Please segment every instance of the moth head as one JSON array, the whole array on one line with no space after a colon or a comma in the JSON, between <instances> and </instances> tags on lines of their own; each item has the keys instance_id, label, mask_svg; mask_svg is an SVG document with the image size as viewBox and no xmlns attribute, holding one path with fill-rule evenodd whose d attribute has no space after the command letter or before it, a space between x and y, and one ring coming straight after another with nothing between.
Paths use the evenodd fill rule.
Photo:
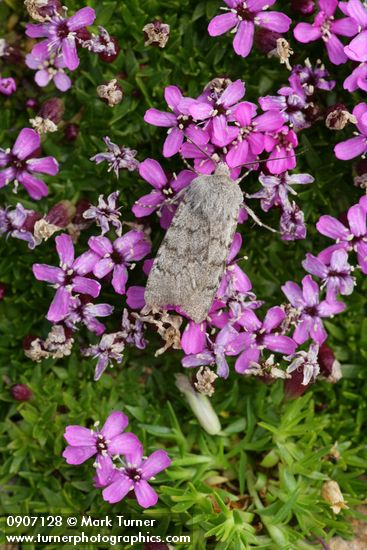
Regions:
<instances>
[{"instance_id":1,"label":"moth head","mask_svg":"<svg viewBox=\"0 0 367 550\"><path fill-rule=\"evenodd\" d=\"M230 169L226 163L224 162L219 162L215 171L215 176L221 176L225 177L230 178Z\"/></svg>"}]
</instances>

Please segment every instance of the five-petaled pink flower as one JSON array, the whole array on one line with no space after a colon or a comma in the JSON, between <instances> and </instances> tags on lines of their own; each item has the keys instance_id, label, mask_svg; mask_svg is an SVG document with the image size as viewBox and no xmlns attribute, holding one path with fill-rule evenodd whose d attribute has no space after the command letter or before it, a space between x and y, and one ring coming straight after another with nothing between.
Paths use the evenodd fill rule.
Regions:
<instances>
[{"instance_id":1,"label":"five-petaled pink flower","mask_svg":"<svg viewBox=\"0 0 367 550\"><path fill-rule=\"evenodd\" d=\"M287 32L291 23L291 19L286 15L280 12L266 10L275 3L276 0L224 0L229 8L221 8L227 11L227 13L214 17L209 24L208 31L211 36L217 36L223 34L232 29L235 34L233 45L235 52L242 57L247 57L252 48L256 26L279 33Z\"/></svg>"},{"instance_id":2,"label":"five-petaled pink flower","mask_svg":"<svg viewBox=\"0 0 367 550\"><path fill-rule=\"evenodd\" d=\"M354 107L353 114L356 119L356 126L360 133L354 137L337 144L334 149L336 157L341 160L348 160L367 153L367 103L360 103Z\"/></svg>"},{"instance_id":3,"label":"five-petaled pink flower","mask_svg":"<svg viewBox=\"0 0 367 550\"><path fill-rule=\"evenodd\" d=\"M26 189L28 193L33 199L38 200L48 195L48 190L47 185L41 180L34 176L35 173L40 173L54 175L58 174L59 166L55 158L50 156L41 158L36 158L39 153L40 147L40 135L32 129L28 128L23 128L19 134L12 149L8 151L0 148L0 168L4 168L0 173L0 189L14 180L16 185L19 183Z\"/></svg>"},{"instance_id":4,"label":"five-petaled pink flower","mask_svg":"<svg viewBox=\"0 0 367 550\"><path fill-rule=\"evenodd\" d=\"M43 264L34 264L32 269L36 279L52 283L57 290L54 298L49 308L47 315L48 320L56 323L65 318L69 312L72 300L72 292L79 294L86 294L95 298L99 295L101 286L100 283L83 275L90 272L95 264L95 257L89 250L76 259L74 259L74 248L71 237L65 233L55 238L57 252L60 260L60 267L56 267Z\"/></svg>"},{"instance_id":5,"label":"five-petaled pink flower","mask_svg":"<svg viewBox=\"0 0 367 550\"><path fill-rule=\"evenodd\" d=\"M35 45L31 52L33 56L45 59L52 54L62 54L66 67L73 72L79 66L79 60L77 52L76 36L76 32L85 27L93 24L96 16L93 8L85 7L76 12L73 16L66 18L55 12L53 16L46 21L40 24L28 24L26 28L26 35L32 38L38 38L45 37L46 39Z\"/></svg>"},{"instance_id":6,"label":"five-petaled pink flower","mask_svg":"<svg viewBox=\"0 0 367 550\"><path fill-rule=\"evenodd\" d=\"M123 433L128 424L128 419L126 415L121 412L117 411L109 415L101 430L95 430L77 425L71 425L66 427L64 437L68 444L64 451L62 456L66 459L67 463L73 465L80 465L90 458L96 455L95 467L99 483L103 485L107 482L109 470L113 467L112 457L119 454L129 454L135 451L136 448L142 447L136 435L129 433Z\"/></svg>"},{"instance_id":7,"label":"five-petaled pink flower","mask_svg":"<svg viewBox=\"0 0 367 550\"><path fill-rule=\"evenodd\" d=\"M336 20L335 13L339 4L338 0L319 0L319 6L320 10L317 14L313 23L299 23L294 30L294 35L297 40L302 43L306 43L321 39L324 41L329 57L331 62L337 65L347 62L347 56L344 50L344 46L337 36L338 35L352 37L356 35L358 31L358 25L356 21L350 17L347 17Z\"/></svg>"},{"instance_id":8,"label":"five-petaled pink flower","mask_svg":"<svg viewBox=\"0 0 367 550\"><path fill-rule=\"evenodd\" d=\"M170 466L171 460L168 455L164 450L158 450L154 452L146 458L143 458L143 447L136 446L133 452L126 456L126 465L120 469L115 469L111 474L111 483L104 489L102 493L104 500L112 504L121 501L130 491L134 491L137 500L140 506L147 508L155 505L158 500L158 496L155 490L149 485L148 481L158 473Z\"/></svg>"}]
</instances>

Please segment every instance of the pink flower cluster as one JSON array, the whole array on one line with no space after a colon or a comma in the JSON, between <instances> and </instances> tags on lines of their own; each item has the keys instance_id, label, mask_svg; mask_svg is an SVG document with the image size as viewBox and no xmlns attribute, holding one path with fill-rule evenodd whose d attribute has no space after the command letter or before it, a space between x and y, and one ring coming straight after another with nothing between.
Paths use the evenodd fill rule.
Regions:
<instances>
[{"instance_id":1,"label":"pink flower cluster","mask_svg":"<svg viewBox=\"0 0 367 550\"><path fill-rule=\"evenodd\" d=\"M68 444L62 455L70 465L80 465L95 456L94 466L96 470L94 480L95 487L103 488L102 495L104 500L110 503L117 503L127 496L134 495L139 505L144 508L154 506L158 500L158 495L148 482L154 476L170 466L171 461L165 450L157 450L147 457L144 456L143 445L134 434L125 432L128 422L128 417L118 410L110 414L102 428L98 429L98 421L95 425L95 429L89 429L82 426L74 425L67 426L64 436Z\"/></svg>"}]
</instances>

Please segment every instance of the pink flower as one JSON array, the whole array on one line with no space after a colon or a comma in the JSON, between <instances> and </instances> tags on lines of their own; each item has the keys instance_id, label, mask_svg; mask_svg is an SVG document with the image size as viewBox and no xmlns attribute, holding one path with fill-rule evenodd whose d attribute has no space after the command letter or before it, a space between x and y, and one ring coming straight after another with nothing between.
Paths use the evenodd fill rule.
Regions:
<instances>
[{"instance_id":1,"label":"pink flower","mask_svg":"<svg viewBox=\"0 0 367 550\"><path fill-rule=\"evenodd\" d=\"M343 85L344 89L348 90L349 92L353 92L359 88L367 93L367 63L362 63L355 69L354 69L350 76L346 78Z\"/></svg>"},{"instance_id":2,"label":"pink flower","mask_svg":"<svg viewBox=\"0 0 367 550\"><path fill-rule=\"evenodd\" d=\"M302 43L308 43L320 39L324 41L331 62L337 65L347 62L347 57L344 51L344 46L336 35L351 37L356 35L358 31L358 25L356 21L350 17L346 17L335 21L334 15L339 3L338 0L319 0L319 6L320 10L315 17L313 24L305 23L299 23L294 30L294 35L297 40Z\"/></svg>"},{"instance_id":3,"label":"pink flower","mask_svg":"<svg viewBox=\"0 0 367 550\"><path fill-rule=\"evenodd\" d=\"M145 217L150 215L156 211L160 219L160 224L162 228L167 229L170 225L178 205L177 194L188 185L197 176L194 172L187 170L183 170L175 177L169 180L159 163L152 159L147 159L139 165L139 173L141 177L153 186L154 190L150 193L138 199L132 209L133 212L137 218Z\"/></svg>"},{"instance_id":4,"label":"pink flower","mask_svg":"<svg viewBox=\"0 0 367 550\"><path fill-rule=\"evenodd\" d=\"M283 13L272 11L266 11L269 7L275 3L275 0L224 0L229 8L223 8L227 13L214 17L209 24L208 31L211 36L216 36L224 34L232 29L235 34L233 45L235 52L242 57L247 57L252 48L255 30L255 25L275 32L282 33L287 32L291 23L291 19Z\"/></svg>"},{"instance_id":5,"label":"pink flower","mask_svg":"<svg viewBox=\"0 0 367 550\"><path fill-rule=\"evenodd\" d=\"M143 449L141 445L135 447L134 451L126 455L126 466L115 470L110 480L110 484L103 490L102 494L104 500L112 504L121 501L130 491L134 491L137 501L141 507L146 508L153 506L158 502L158 495L148 482L151 478L171 465L171 460L168 455L164 450L158 450L154 452L146 458L143 458Z\"/></svg>"},{"instance_id":6,"label":"pink flower","mask_svg":"<svg viewBox=\"0 0 367 550\"><path fill-rule=\"evenodd\" d=\"M361 62L367 62L367 10L366 5L359 0L350 0L346 3L339 3L340 7L344 13L352 18L358 23L358 35L343 49L348 58L354 61Z\"/></svg>"},{"instance_id":7,"label":"pink flower","mask_svg":"<svg viewBox=\"0 0 367 550\"><path fill-rule=\"evenodd\" d=\"M367 275L367 224L366 222L367 210L363 205L363 201L358 204L354 205L347 211L347 216L349 227L345 225L334 217L327 215L321 216L316 225L318 231L322 234L337 241L337 244L330 246L319 254L318 258L324 262L329 263L334 250L343 249L349 252L353 250L357 253L358 262L363 273Z\"/></svg>"},{"instance_id":8,"label":"pink flower","mask_svg":"<svg viewBox=\"0 0 367 550\"><path fill-rule=\"evenodd\" d=\"M189 98L184 98L178 87L174 86L169 86L165 88L164 96L169 108L174 112L168 113L152 108L147 110L144 117L145 122L155 126L169 128L167 137L164 144L163 153L164 157L170 157L179 152L183 143L185 136L189 136L192 141L199 144L204 144L208 142L208 137L203 130L197 127L194 123L189 111L190 104L196 100Z\"/></svg>"},{"instance_id":9,"label":"pink flower","mask_svg":"<svg viewBox=\"0 0 367 550\"><path fill-rule=\"evenodd\" d=\"M30 68L36 70L35 77L35 82L41 87L45 87L52 81L53 81L57 89L63 92L67 91L72 85L71 80L64 70L66 66L62 55L57 55L53 54L48 57L41 56L37 57L31 53L26 56L26 65Z\"/></svg>"},{"instance_id":10,"label":"pink flower","mask_svg":"<svg viewBox=\"0 0 367 550\"><path fill-rule=\"evenodd\" d=\"M52 175L56 175L59 170L58 163L54 157L34 158L38 155L40 147L40 135L32 129L27 128L23 128L20 132L11 151L7 152L0 148L0 167L6 169L0 170L0 188L5 186L15 180L16 186L19 182L33 199L38 200L48 195L48 190L47 185L41 180L35 177L33 173L42 173Z\"/></svg>"},{"instance_id":11,"label":"pink flower","mask_svg":"<svg viewBox=\"0 0 367 550\"><path fill-rule=\"evenodd\" d=\"M266 163L267 167L272 174L279 174L295 168L296 164L296 157L293 149L298 145L298 140L294 131L289 129L287 126L283 126L275 132L265 135L265 150L270 153L269 159Z\"/></svg>"},{"instance_id":12,"label":"pink flower","mask_svg":"<svg viewBox=\"0 0 367 550\"><path fill-rule=\"evenodd\" d=\"M355 137L349 139L336 145L334 151L337 158L341 160L348 160L367 153L367 103L358 103L353 110L353 114L357 120L356 126L360 133Z\"/></svg>"},{"instance_id":13,"label":"pink flower","mask_svg":"<svg viewBox=\"0 0 367 550\"><path fill-rule=\"evenodd\" d=\"M94 265L90 269L99 280L112 272L112 285L116 293L123 295L126 291L126 283L128 279L128 272L127 268L130 267L133 261L140 260L148 254L151 249L151 245L143 231L135 231L133 230L116 239L113 243L106 237L102 236L89 238L88 244L91 250L91 254L94 258Z\"/></svg>"},{"instance_id":14,"label":"pink flower","mask_svg":"<svg viewBox=\"0 0 367 550\"><path fill-rule=\"evenodd\" d=\"M258 363L261 355L264 349L288 355L294 353L297 346L294 340L287 336L280 334L275 330L284 320L286 315L283 309L278 306L269 309L265 316L264 321L260 321L256 315L252 310L248 309L244 312L239 322L246 332L241 334L242 340L242 352L236 361L235 368L236 372L243 374L254 363Z\"/></svg>"},{"instance_id":15,"label":"pink flower","mask_svg":"<svg viewBox=\"0 0 367 550\"><path fill-rule=\"evenodd\" d=\"M10 96L11 95L16 91L17 87L15 80L11 77L3 78L0 77L0 94L2 94L6 96Z\"/></svg>"},{"instance_id":16,"label":"pink flower","mask_svg":"<svg viewBox=\"0 0 367 550\"><path fill-rule=\"evenodd\" d=\"M57 54L61 53L66 66L69 70L74 71L80 63L77 53L76 36L76 32L85 27L93 24L96 16L93 8L85 7L76 12L72 17L65 18L56 12L46 21L40 24L28 24L26 28L26 35L32 38L37 38L46 37L46 39L35 45L31 53L37 58L45 59L52 54Z\"/></svg>"},{"instance_id":17,"label":"pink flower","mask_svg":"<svg viewBox=\"0 0 367 550\"><path fill-rule=\"evenodd\" d=\"M32 269L37 280L49 282L57 289L55 296L49 308L47 315L47 319L55 323L63 319L68 315L72 301L72 292L79 294L86 294L96 298L99 294L101 286L97 281L83 276L92 270L95 263L95 256L88 251L84 253L78 258L74 260L74 248L71 237L65 233L55 238L57 252L60 260L60 267L56 267L43 264L34 264Z\"/></svg>"},{"instance_id":18,"label":"pink flower","mask_svg":"<svg viewBox=\"0 0 367 550\"><path fill-rule=\"evenodd\" d=\"M319 295L319 288L316 282L312 279L311 275L306 275L302 281L302 290L297 283L289 281L281 288L292 306L298 310L298 323L293 335L294 340L299 344L303 344L310 336L317 344L321 345L327 338L327 333L324 328L322 318L330 317L343 311L346 307L343 302L332 300L329 298L320 302Z\"/></svg>"},{"instance_id":19,"label":"pink flower","mask_svg":"<svg viewBox=\"0 0 367 550\"><path fill-rule=\"evenodd\" d=\"M71 425L66 428L64 436L68 444L62 455L66 460L68 464L75 465L80 465L90 458L96 455L95 467L99 483L103 484L107 481L109 470L113 468L112 456L121 454L126 455L134 452L136 448L141 448L141 444L136 436L131 433L123 433L128 424L128 419L126 415L121 412L117 411L109 415L101 430L95 430L76 425Z\"/></svg>"}]
</instances>

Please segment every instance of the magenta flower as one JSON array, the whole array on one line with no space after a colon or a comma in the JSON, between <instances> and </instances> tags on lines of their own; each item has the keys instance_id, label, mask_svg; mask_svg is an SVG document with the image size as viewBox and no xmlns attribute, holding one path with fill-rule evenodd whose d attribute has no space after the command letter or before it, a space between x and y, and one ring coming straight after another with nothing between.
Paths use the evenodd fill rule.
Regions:
<instances>
[{"instance_id":1,"label":"magenta flower","mask_svg":"<svg viewBox=\"0 0 367 550\"><path fill-rule=\"evenodd\" d=\"M354 61L361 62L367 62L367 10L366 5L361 2L361 0L349 0L348 2L339 4L340 8L344 14L349 16L358 23L358 35L343 49L348 58Z\"/></svg>"},{"instance_id":2,"label":"magenta flower","mask_svg":"<svg viewBox=\"0 0 367 550\"><path fill-rule=\"evenodd\" d=\"M270 153L269 159L266 163L267 167L272 174L279 174L295 168L296 164L296 157L294 153L294 149L298 144L298 140L295 132L286 126L283 126L275 132L265 135L265 150Z\"/></svg>"},{"instance_id":3,"label":"magenta flower","mask_svg":"<svg viewBox=\"0 0 367 550\"><path fill-rule=\"evenodd\" d=\"M274 0L224 0L229 8L221 8L227 11L227 13L214 17L209 24L208 29L210 36L217 36L232 30L235 34L233 45L235 52L242 57L247 57L252 48L255 30L255 26L279 33L287 32L291 23L291 19L283 13L272 11L265 11L276 2Z\"/></svg>"},{"instance_id":4,"label":"magenta flower","mask_svg":"<svg viewBox=\"0 0 367 550\"><path fill-rule=\"evenodd\" d=\"M295 74L297 75L304 91L307 96L313 96L317 89L328 91L332 90L335 86L336 82L335 80L326 80L330 75L321 62L317 62L313 68L312 66L308 58L306 58L304 66L300 65L293 66L292 75Z\"/></svg>"},{"instance_id":5,"label":"magenta flower","mask_svg":"<svg viewBox=\"0 0 367 550\"><path fill-rule=\"evenodd\" d=\"M327 333L323 325L322 318L330 317L343 311L346 307L343 302L332 300L329 298L320 302L319 295L319 288L316 282L312 279L311 275L306 275L302 281L302 290L297 283L289 281L281 287L284 293L293 307L297 309L298 313L298 323L293 335L294 340L299 344L302 344L310 337L320 345L327 339Z\"/></svg>"},{"instance_id":6,"label":"magenta flower","mask_svg":"<svg viewBox=\"0 0 367 550\"><path fill-rule=\"evenodd\" d=\"M273 206L279 206L283 208L287 208L289 204L288 194L297 195L296 191L293 189L293 185L303 185L312 183L314 179L310 174L289 174L285 172L276 176L261 174L260 173L259 180L262 186L261 190L253 194L248 196L248 198L257 199L261 199L261 208L267 213Z\"/></svg>"},{"instance_id":7,"label":"magenta flower","mask_svg":"<svg viewBox=\"0 0 367 550\"><path fill-rule=\"evenodd\" d=\"M69 313L72 300L72 292L79 294L86 294L96 298L99 294L101 286L97 281L83 276L92 270L95 264L95 256L88 251L84 253L78 258L74 260L74 248L71 237L65 233L55 238L57 252L60 260L60 267L56 267L43 264L34 264L32 269L37 280L49 282L57 289L55 296L49 308L47 315L47 319L52 322L56 323L65 318Z\"/></svg>"},{"instance_id":8,"label":"magenta flower","mask_svg":"<svg viewBox=\"0 0 367 550\"><path fill-rule=\"evenodd\" d=\"M345 225L334 217L327 215L321 216L316 225L318 231L322 234L336 240L337 244L329 247L320 253L318 257L324 262L328 263L334 250L342 249L348 251L354 250L357 254L358 262L363 273L367 275L367 226L366 222L367 210L360 204L355 204L348 211L347 216L349 227Z\"/></svg>"},{"instance_id":9,"label":"magenta flower","mask_svg":"<svg viewBox=\"0 0 367 550\"><path fill-rule=\"evenodd\" d=\"M2 94L6 96L10 96L11 95L16 91L17 87L15 80L11 77L3 78L0 77L0 94Z\"/></svg>"},{"instance_id":10,"label":"magenta flower","mask_svg":"<svg viewBox=\"0 0 367 550\"><path fill-rule=\"evenodd\" d=\"M189 321L182 335L181 340L181 345L183 350L187 355L192 354L197 354L201 352L205 349L207 337L206 332L206 321L198 324L193 321Z\"/></svg>"},{"instance_id":11,"label":"magenta flower","mask_svg":"<svg viewBox=\"0 0 367 550\"><path fill-rule=\"evenodd\" d=\"M182 367L191 368L207 365L217 365L217 375L223 378L227 378L229 374L229 367L226 359L226 355L237 355L241 349L241 341L239 332L227 323L217 335L214 343L207 337L207 348L198 353L185 356L181 361Z\"/></svg>"},{"instance_id":12,"label":"magenta flower","mask_svg":"<svg viewBox=\"0 0 367 550\"><path fill-rule=\"evenodd\" d=\"M94 265L90 269L99 280L113 271L112 280L112 285L116 293L121 294L125 294L128 277L128 269L134 261L140 260L148 254L151 249L151 245L144 232L131 230L121 237L117 238L113 243L107 238L103 236L95 237L91 237L88 242L91 251L91 255L94 256Z\"/></svg>"},{"instance_id":13,"label":"magenta flower","mask_svg":"<svg viewBox=\"0 0 367 550\"><path fill-rule=\"evenodd\" d=\"M337 65L347 62L347 57L344 51L344 46L337 36L338 35L350 37L355 36L358 31L358 25L356 21L350 17L346 17L335 21L334 15L339 3L338 0L319 0L319 6L320 10L315 17L313 24L305 23L299 23L294 30L294 35L297 40L302 43L308 43L320 39L324 41L330 61Z\"/></svg>"},{"instance_id":14,"label":"magenta flower","mask_svg":"<svg viewBox=\"0 0 367 550\"><path fill-rule=\"evenodd\" d=\"M283 359L290 361L290 365L287 368L287 373L291 373L295 371L299 372L302 371L303 376L302 385L307 386L310 382L315 380L320 372L320 368L318 360L319 346L318 344L311 344L307 352L302 350Z\"/></svg>"},{"instance_id":15,"label":"magenta flower","mask_svg":"<svg viewBox=\"0 0 367 550\"><path fill-rule=\"evenodd\" d=\"M148 109L145 114L144 121L155 126L169 128L167 137L164 144L163 151L163 155L168 158L179 152L184 141L185 136L189 136L191 140L200 145L207 143L208 137L205 132L194 124L193 119L189 111L190 104L196 100L189 98L184 98L178 87L174 86L169 86L165 88L164 96L168 106L173 112L171 113L160 111L154 108Z\"/></svg>"},{"instance_id":16,"label":"magenta flower","mask_svg":"<svg viewBox=\"0 0 367 550\"><path fill-rule=\"evenodd\" d=\"M64 70L66 66L62 55L57 55L53 54L48 57L36 57L33 53L26 55L26 65L30 68L36 70L35 77L35 82L41 87L45 87L52 81L53 81L57 89L63 92L67 91L72 85L71 80Z\"/></svg>"},{"instance_id":17,"label":"magenta flower","mask_svg":"<svg viewBox=\"0 0 367 550\"><path fill-rule=\"evenodd\" d=\"M18 203L15 209L11 210L9 206L5 209L0 208L0 236L4 234L8 237L16 238L27 242L30 249L34 249L37 244L33 234L28 226L31 225L30 220L35 220L35 212L30 210L26 210L21 203Z\"/></svg>"},{"instance_id":18,"label":"magenta flower","mask_svg":"<svg viewBox=\"0 0 367 550\"><path fill-rule=\"evenodd\" d=\"M284 86L278 90L278 96L267 96L259 98L259 103L262 109L265 111L279 110L283 117L283 122L289 122L290 126L293 126L298 129L303 129L309 127L310 123L306 120L305 109L307 105L307 99L299 78L295 73L289 79L290 86ZM269 128L269 132L278 128Z\"/></svg>"},{"instance_id":19,"label":"magenta flower","mask_svg":"<svg viewBox=\"0 0 367 550\"><path fill-rule=\"evenodd\" d=\"M350 75L344 82L343 87L350 92L353 92L359 88L367 93L367 63L361 63Z\"/></svg>"},{"instance_id":20,"label":"magenta flower","mask_svg":"<svg viewBox=\"0 0 367 550\"><path fill-rule=\"evenodd\" d=\"M39 58L45 58L52 54L57 54L61 53L66 66L69 70L74 71L78 66L80 61L77 53L76 32L85 27L93 24L96 16L93 8L85 7L76 12L73 16L66 18L55 12L48 20L40 24L27 24L26 31L26 35L32 38L38 38L45 37L46 39L35 45L32 51L32 55Z\"/></svg>"},{"instance_id":21,"label":"magenta flower","mask_svg":"<svg viewBox=\"0 0 367 550\"><path fill-rule=\"evenodd\" d=\"M357 121L356 126L360 133L355 137L349 139L336 145L334 151L337 158L341 160L349 160L360 155L365 155L367 152L367 103L360 103L355 106L352 113L356 118Z\"/></svg>"},{"instance_id":22,"label":"magenta flower","mask_svg":"<svg viewBox=\"0 0 367 550\"><path fill-rule=\"evenodd\" d=\"M95 464L98 481L102 484L107 480L107 474L113 466L112 457L120 454L127 455L134 452L137 447L140 449L141 445L137 437L131 433L123 433L128 424L128 417L121 412L117 411L109 415L101 430L95 430L76 425L71 425L66 428L64 436L68 444L62 455L68 464L75 465L79 465L97 454Z\"/></svg>"},{"instance_id":23,"label":"magenta flower","mask_svg":"<svg viewBox=\"0 0 367 550\"><path fill-rule=\"evenodd\" d=\"M106 328L104 324L97 320L97 317L106 317L112 314L114 307L108 304L103 303L101 304L93 304L91 301L92 296L85 295L81 295L77 297L74 297L70 305L70 310L64 320L65 325L73 330L77 330L77 325L81 323L85 325L90 331L98 335L104 334Z\"/></svg>"},{"instance_id":24,"label":"magenta flower","mask_svg":"<svg viewBox=\"0 0 367 550\"><path fill-rule=\"evenodd\" d=\"M28 128L23 128L20 132L16 140L12 149L8 152L0 148L0 168L6 168L0 171L0 188L5 186L15 180L15 190L19 182L23 186L31 197L37 201L48 194L48 189L45 183L33 175L36 173L42 173L52 175L56 175L59 170L59 165L54 157L35 158L39 152L40 146L40 135L32 129Z\"/></svg>"},{"instance_id":25,"label":"magenta flower","mask_svg":"<svg viewBox=\"0 0 367 550\"><path fill-rule=\"evenodd\" d=\"M196 100L191 103L189 109L190 114L196 121L206 121L205 130L207 130L211 136L211 142L220 147L226 146L232 140L236 138L238 133L238 129L228 126L228 118L234 111L235 107L245 94L245 84L240 80L230 83L218 96L214 103L211 97L207 100Z\"/></svg>"},{"instance_id":26,"label":"magenta flower","mask_svg":"<svg viewBox=\"0 0 367 550\"><path fill-rule=\"evenodd\" d=\"M256 105L249 102L242 102L234 109L233 118L238 129L238 134L226 156L226 162L230 168L234 168L243 165L247 162L252 162L257 156L263 152L265 143L264 132L270 132L278 130L284 123L285 119L281 113L276 108L266 113L256 116Z\"/></svg>"},{"instance_id":27,"label":"magenta flower","mask_svg":"<svg viewBox=\"0 0 367 550\"><path fill-rule=\"evenodd\" d=\"M226 269L217 292L216 297L219 300L225 300L231 298L237 293L245 295L252 289L252 284L249 278L236 263L235 259L239 252L242 246L242 237L240 233L235 233L226 262Z\"/></svg>"},{"instance_id":28,"label":"magenta flower","mask_svg":"<svg viewBox=\"0 0 367 550\"><path fill-rule=\"evenodd\" d=\"M154 452L146 458L143 458L143 449L141 444L135 446L134 450L126 456L126 466L116 469L111 480L113 481L102 491L103 499L112 504L121 501L130 491L134 491L137 501L141 507L146 508L153 506L158 502L158 495L148 482L151 478L171 465L171 460L168 455L164 450L158 450Z\"/></svg>"},{"instance_id":29,"label":"magenta flower","mask_svg":"<svg viewBox=\"0 0 367 550\"><path fill-rule=\"evenodd\" d=\"M242 325L246 332L240 335L242 342L242 352L236 361L235 368L236 372L243 374L253 363L258 363L263 350L265 349L284 354L293 354L297 346L294 340L287 336L278 333L275 329L280 326L286 316L285 311L281 308L276 306L269 309L262 323L251 309L246 310L238 322Z\"/></svg>"},{"instance_id":30,"label":"magenta flower","mask_svg":"<svg viewBox=\"0 0 367 550\"><path fill-rule=\"evenodd\" d=\"M94 380L98 381L108 366L112 367L114 363L120 364L123 359L123 354L126 341L125 334L120 331L120 332L104 334L98 344L92 345L82 350L82 354L87 357L92 357L93 359L97 359L97 363L94 374Z\"/></svg>"},{"instance_id":31,"label":"magenta flower","mask_svg":"<svg viewBox=\"0 0 367 550\"><path fill-rule=\"evenodd\" d=\"M101 236L105 235L110 229L110 224L113 226L117 235L121 237L122 231L122 224L120 220L121 215L120 210L121 207L117 207L119 195L119 191L115 191L108 196L105 201L103 194L98 197L98 206L90 205L88 209L83 212L83 218L89 220L94 220L97 226L101 228Z\"/></svg>"},{"instance_id":32,"label":"magenta flower","mask_svg":"<svg viewBox=\"0 0 367 550\"><path fill-rule=\"evenodd\" d=\"M98 166L101 163L106 161L108 164L108 172L113 170L117 178L119 177L119 172L122 168L132 172L138 168L139 162L135 158L137 151L124 146L120 146L112 142L110 138L107 136L103 138L103 140L108 148L107 152L99 153L90 158L90 160L95 162Z\"/></svg>"},{"instance_id":33,"label":"magenta flower","mask_svg":"<svg viewBox=\"0 0 367 550\"><path fill-rule=\"evenodd\" d=\"M336 299L336 295L339 293L343 295L351 295L354 289L355 280L351 275L352 269L348 262L348 253L343 249L339 250L335 250L331 255L330 264L328 264L317 257L309 253L306 254L306 258L302 263L305 270L318 277L322 280L322 284L321 288L326 287L327 289L327 298Z\"/></svg>"},{"instance_id":34,"label":"magenta flower","mask_svg":"<svg viewBox=\"0 0 367 550\"><path fill-rule=\"evenodd\" d=\"M156 211L160 219L160 224L163 229L167 229L170 225L178 204L176 195L190 183L196 176L194 172L187 170L183 170L176 176L169 180L159 163L152 159L147 159L139 165L139 173L142 178L153 186L154 191L138 199L132 209L133 212L137 218L148 216Z\"/></svg>"},{"instance_id":35,"label":"magenta flower","mask_svg":"<svg viewBox=\"0 0 367 550\"><path fill-rule=\"evenodd\" d=\"M305 224L304 213L294 201L291 204L291 202L283 204L283 209L281 214L279 227L281 235L282 240L291 241L296 240L300 240L305 239L307 233L307 229Z\"/></svg>"}]
</instances>

